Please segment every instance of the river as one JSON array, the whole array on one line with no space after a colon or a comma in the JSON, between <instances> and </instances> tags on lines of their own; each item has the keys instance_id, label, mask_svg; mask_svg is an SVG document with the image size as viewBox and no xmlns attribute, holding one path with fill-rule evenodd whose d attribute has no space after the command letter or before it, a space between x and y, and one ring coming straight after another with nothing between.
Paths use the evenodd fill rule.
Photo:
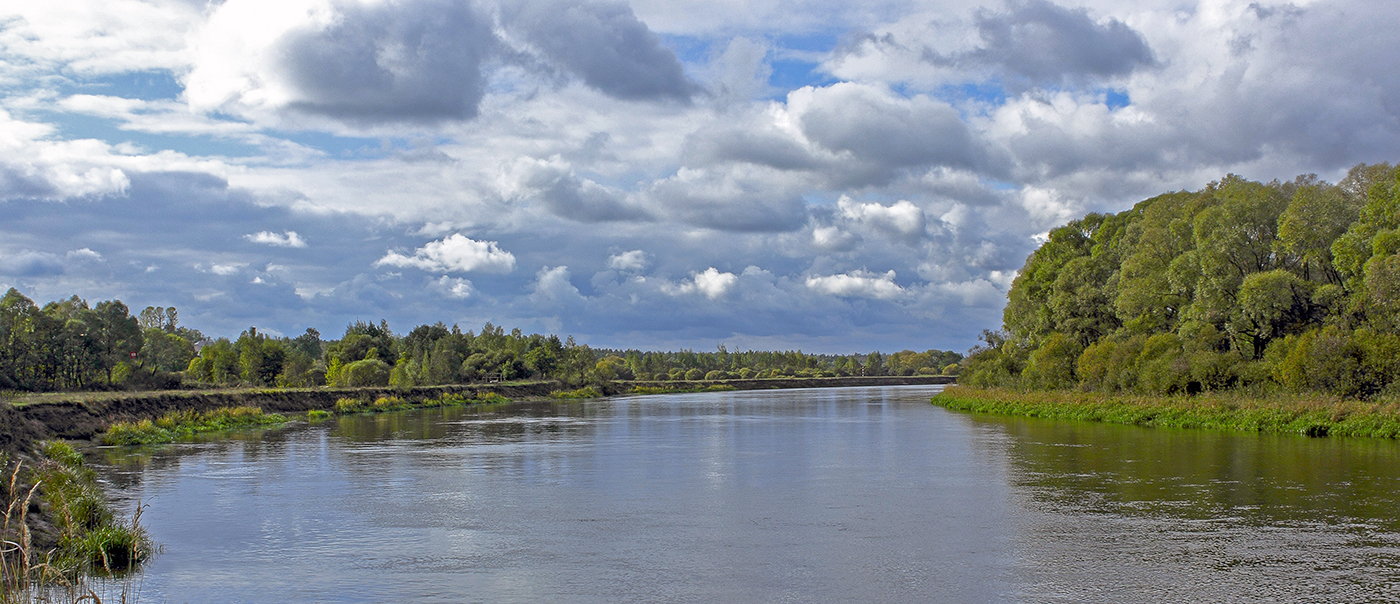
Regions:
<instances>
[{"instance_id":1,"label":"river","mask_svg":"<svg viewBox=\"0 0 1400 604\"><path fill-rule=\"evenodd\" d=\"M1400 446L1393 442L1185 431L977 416L950 412L927 403L936 385L705 393L516 405L486 413L461 408L354 416L150 449L103 449L98 472L124 507L146 503L143 523L165 550L134 577L102 585L109 597L121 589L138 602L1293 602L1400 600Z\"/></svg>"}]
</instances>

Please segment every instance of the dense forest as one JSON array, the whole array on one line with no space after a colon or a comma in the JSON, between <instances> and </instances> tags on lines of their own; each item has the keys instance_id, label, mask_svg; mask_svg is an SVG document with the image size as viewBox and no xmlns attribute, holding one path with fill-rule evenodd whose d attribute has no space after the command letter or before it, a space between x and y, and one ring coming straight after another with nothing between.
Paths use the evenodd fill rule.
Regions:
<instances>
[{"instance_id":1,"label":"dense forest","mask_svg":"<svg viewBox=\"0 0 1400 604\"><path fill-rule=\"evenodd\" d=\"M907 375L955 372L963 356L951 351L903 351L886 355L876 352L850 356L758 351L730 352L722 346L715 352L653 352L594 349L554 335L526 334L487 323L478 334L439 324L418 326L402 337L392 332L386 322L349 324L341 339L326 341L315 328L295 337L274 337L250 327L235 339L213 339L179 324L179 312L173 307L148 307L133 317L124 303L113 299L91 306L77 296L39 306L12 287L0 300L0 390L41 391L126 388L141 389L211 386L300 387L413 386L468 383L492 380L549 379L575 385L613 380L679 380L866 375Z\"/></svg>"},{"instance_id":2,"label":"dense forest","mask_svg":"<svg viewBox=\"0 0 1400 604\"><path fill-rule=\"evenodd\" d=\"M1114 215L1091 214L1053 231L1027 261L1010 290L1001 331L986 331L964 364L964 382L979 386L1117 391L1163 394L1228 389L1319 391L1355 398L1400 391L1400 167L1362 164L1333 186L1309 174L1287 182L1259 183L1231 175L1198 191L1163 194Z\"/></svg>"}]
</instances>

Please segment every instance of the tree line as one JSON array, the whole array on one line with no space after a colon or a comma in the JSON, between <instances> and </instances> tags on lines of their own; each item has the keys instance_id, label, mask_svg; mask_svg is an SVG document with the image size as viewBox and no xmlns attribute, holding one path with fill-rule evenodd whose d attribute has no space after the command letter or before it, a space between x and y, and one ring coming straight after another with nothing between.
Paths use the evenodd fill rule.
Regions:
<instances>
[{"instance_id":1,"label":"tree line","mask_svg":"<svg viewBox=\"0 0 1400 604\"><path fill-rule=\"evenodd\" d=\"M1287 182L1261 183L1230 175L1197 191L1168 193L1141 202L1120 214L1090 214L1054 231L1028 259L1009 292L1001 330L985 332L964 363L964 381L979 386L999 385L1038 389L1073 388L1163 394L1228 389L1318 391L1356 398L1400 391L1400 168L1385 164L1355 166L1339 184L1329 184L1310 174Z\"/></svg>"},{"instance_id":2,"label":"tree line","mask_svg":"<svg viewBox=\"0 0 1400 604\"><path fill-rule=\"evenodd\" d=\"M689 350L670 352L647 352L636 350L599 350L602 356L597 369L606 375L620 379L641 380L758 379L784 377L816 377L906 375L940 375L950 372L955 373L963 355L952 351L930 350L919 352L906 350L886 355L877 351L866 354L841 355L807 354L800 351L729 351L721 344L715 352L696 352Z\"/></svg>"},{"instance_id":3,"label":"tree line","mask_svg":"<svg viewBox=\"0 0 1400 604\"><path fill-rule=\"evenodd\" d=\"M39 306L12 287L0 301L0 390L43 391L124 388L147 389L187 386L332 387L383 386L409 387L501 380L548 379L576 385L614 380L656 380L935 374L956 370L963 356L951 351L903 351L891 354L813 355L795 351L728 351L722 344L716 352L654 352L595 349L555 335L527 334L486 323L479 333L441 324L420 325L404 336L393 333L386 322L352 322L338 340L324 340L313 327L295 337L273 336L251 327L236 338L210 338L181 324L175 307L148 307L133 316L127 306L117 299L91 305L77 296Z\"/></svg>"}]
</instances>

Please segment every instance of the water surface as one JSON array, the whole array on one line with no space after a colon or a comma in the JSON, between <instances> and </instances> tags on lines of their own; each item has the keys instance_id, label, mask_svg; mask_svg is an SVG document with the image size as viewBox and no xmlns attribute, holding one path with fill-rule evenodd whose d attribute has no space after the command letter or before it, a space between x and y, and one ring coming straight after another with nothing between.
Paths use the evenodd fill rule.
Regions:
<instances>
[{"instance_id":1,"label":"water surface","mask_svg":"<svg viewBox=\"0 0 1400 604\"><path fill-rule=\"evenodd\" d=\"M123 500L149 503L142 521L165 550L129 586L143 602L972 602L1395 601L1400 595L1400 448L1392 442L1215 433L973 416L949 412L926 402L937 386L685 394L515 406L487 413L442 409L333 418L327 422L145 450L107 450L103 475Z\"/></svg>"}]
</instances>

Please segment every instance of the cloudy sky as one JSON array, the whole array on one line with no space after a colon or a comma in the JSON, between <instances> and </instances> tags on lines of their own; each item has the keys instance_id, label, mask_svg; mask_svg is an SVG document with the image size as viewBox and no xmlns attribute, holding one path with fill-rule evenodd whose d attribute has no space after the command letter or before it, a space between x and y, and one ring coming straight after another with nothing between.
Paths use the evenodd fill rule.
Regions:
<instances>
[{"instance_id":1,"label":"cloudy sky","mask_svg":"<svg viewBox=\"0 0 1400 604\"><path fill-rule=\"evenodd\" d=\"M1230 172L1265 180L1313 172L1333 182L1356 162L1400 161L1400 13L1389 0L1006 0L632 0L54 0L0 5L0 289L16 287L40 303L70 295L180 308L182 323L215 335L234 335L249 326L292 336L311 326L337 337L349 321L386 319L397 332L436 320L476 330L485 322L570 335L597 347L798 348L813 352L969 348L982 328L998 326L1006 289L1040 234L1088 211L1118 211L1161 191L1198 188Z\"/></svg>"}]
</instances>

